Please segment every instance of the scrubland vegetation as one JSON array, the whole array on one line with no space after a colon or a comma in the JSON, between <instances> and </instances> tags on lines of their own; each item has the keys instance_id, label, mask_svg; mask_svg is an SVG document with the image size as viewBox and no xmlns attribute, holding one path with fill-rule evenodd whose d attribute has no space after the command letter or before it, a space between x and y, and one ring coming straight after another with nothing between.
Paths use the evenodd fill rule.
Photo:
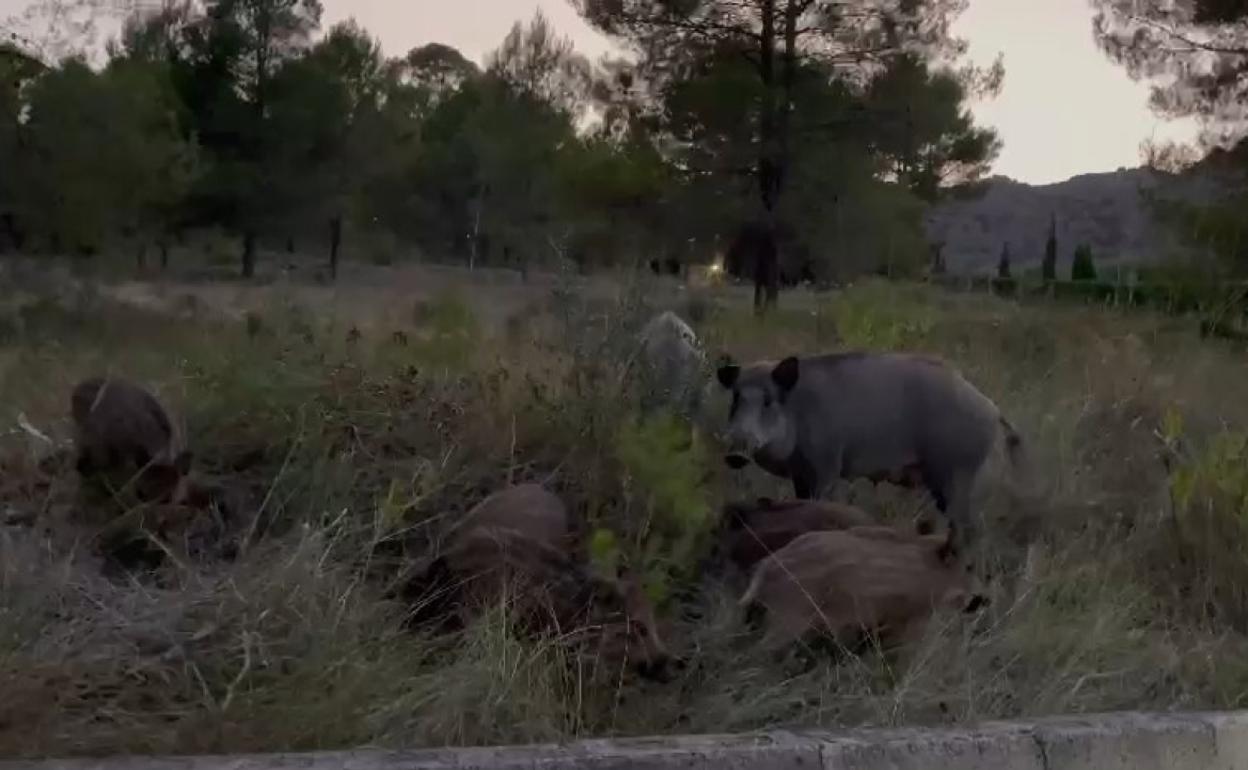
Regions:
<instances>
[{"instance_id":1,"label":"scrubland vegetation","mask_svg":"<svg viewBox=\"0 0 1248 770\"><path fill-rule=\"evenodd\" d=\"M8 427L16 414L57 443L68 436L67 397L75 380L113 371L150 383L184 421L201 468L239 482L261 513L253 536L233 560L181 556L172 543L157 570L126 575L103 569L76 509L73 468L37 464L50 447L16 426L4 435L0 672L0 753L222 752L540 741L585 736L740 730L773 726L925 723L1123 708L1240 707L1248 676L1236 663L1248 648L1243 542L1248 491L1242 349L1198 340L1190 323L1150 315L952 295L927 286L866 282L836 294L793 296L784 309L758 322L738 289L708 289L685 297L647 285L621 285L615 297L587 300L567 290L531 290L532 306L498 325L479 321L494 288L450 289L347 342L350 316L316 317L293 291L271 287L268 308L243 320L219 320L204 308L178 316L117 302L106 288L54 297L36 287L6 314L2 385ZM1028 440L1032 471L1013 488L1001 462L985 473L979 502L989 525L993 603L979 616L942 618L920 648L896 666L877 655L774 658L760 654L733 606L741 586L703 578L697 568L721 501L786 490L754 470L743 480L723 468L712 436L663 415L639 423L624 370L640 324L656 309L642 298L657 298L690 318L709 349L746 359L774 352L850 348L922 350L946 356L1004 408ZM590 524L593 559L624 559L644 570L670 646L690 664L671 684L643 683L552 638L527 639L510 632L503 609L450 639L402 630L407 607L389 591L407 561L435 546L446 523L505 482L543 480ZM921 493L859 484L848 491L858 505L902 523L930 504Z\"/></svg>"},{"instance_id":2,"label":"scrubland vegetation","mask_svg":"<svg viewBox=\"0 0 1248 770\"><path fill-rule=\"evenodd\" d=\"M957 262L924 232L927 207L978 190L1002 144L967 108L1002 88L1003 66L968 64L949 24L965 4L954 0L864 0L860 3L575 0L577 11L632 56L590 63L540 17L516 26L480 66L446 44L390 53L354 22L324 31L316 0L210 0L165 4L128 17L103 59L53 55L4 28L0 52L0 756L258 751L547 741L589 736L738 731L764 727L929 724L1089 710L1241 708L1248 692L1248 413L1243 345L1199 332L1242 317L1242 196L1167 212L1208 261L1153 285L1119 286L1101 268L1130 257L1081 251L1080 273L1067 283L1053 218L1042 256L1005 248L988 294L957 294L923 278ZM722 503L789 491L757 470L729 473L715 435L728 410L721 395L694 417L641 413L634 369L641 324L666 307L688 319L709 354L748 359L852 349L917 351L944 357L998 404L1026 440L1027 472L1014 478L997 462L983 475L975 506L986 520L990 605L977 615L945 616L905 655L764 654L738 614L739 580L706 568ZM519 635L505 605L458 633L409 628L411 563L439 550L448 526L491 491L533 480L558 493L583 524L579 546L595 565L626 564L643 575L669 647L687 663L672 682L646 682L561 635ZM81 498L69 444L69 391L80 379L117 374L154 388L183 428L201 473L217 479L245 519L228 537L199 519ZM1096 39L1134 74L1178 73L1160 106L1234 132L1241 78L1207 79L1164 42L1203 26L1243 35L1242 11L1097 0ZM872 513L907 527L931 505L922 493L859 483L838 491ZM108 4L47 0L35 10L99 12ZM1198 274L1217 296L1180 285ZM1040 260L1039 284L1023 267Z\"/></svg>"}]
</instances>

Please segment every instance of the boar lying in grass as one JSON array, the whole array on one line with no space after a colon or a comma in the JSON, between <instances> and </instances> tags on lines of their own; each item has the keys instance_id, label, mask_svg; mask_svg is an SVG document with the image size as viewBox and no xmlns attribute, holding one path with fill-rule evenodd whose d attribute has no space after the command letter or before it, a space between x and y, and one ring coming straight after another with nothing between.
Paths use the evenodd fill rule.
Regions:
<instances>
[{"instance_id":1,"label":"boar lying in grass","mask_svg":"<svg viewBox=\"0 0 1248 770\"><path fill-rule=\"evenodd\" d=\"M406 594L416 599L412 624L438 623L444 628L463 628L483 612L506 602L509 617L525 632L576 638L608 657L626 662L644 677L665 680L671 677L676 662L659 635L654 609L637 578L626 571L612 577L602 577L572 555L567 514L561 500L536 485L518 485L493 494L466 515L464 525L455 531L448 546L409 580Z\"/></svg>"},{"instance_id":2,"label":"boar lying in grass","mask_svg":"<svg viewBox=\"0 0 1248 770\"><path fill-rule=\"evenodd\" d=\"M469 511L459 529L466 530L474 528L485 529L499 528L517 531L530 538L556 548L569 547L572 533L570 516L562 500L536 483L525 483L512 486L491 495Z\"/></svg>"},{"instance_id":3,"label":"boar lying in grass","mask_svg":"<svg viewBox=\"0 0 1248 770\"><path fill-rule=\"evenodd\" d=\"M917 535L886 527L856 527L848 530L811 532L800 536L759 563L739 605L763 616L765 624L764 646L772 649L795 643L813 632L831 638L838 646L853 649L866 638L875 638L888 650L920 638L933 611L947 607L972 613L986 602L975 590L974 577L958 563L948 535Z\"/></svg>"},{"instance_id":4,"label":"boar lying in grass","mask_svg":"<svg viewBox=\"0 0 1248 770\"><path fill-rule=\"evenodd\" d=\"M854 506L830 501L796 500L775 501L768 498L760 498L752 503L730 503L724 507L724 515L721 525L724 551L728 559L742 570L750 570L760 561L802 535L812 532L838 530L871 525L875 523L871 516Z\"/></svg>"}]
</instances>

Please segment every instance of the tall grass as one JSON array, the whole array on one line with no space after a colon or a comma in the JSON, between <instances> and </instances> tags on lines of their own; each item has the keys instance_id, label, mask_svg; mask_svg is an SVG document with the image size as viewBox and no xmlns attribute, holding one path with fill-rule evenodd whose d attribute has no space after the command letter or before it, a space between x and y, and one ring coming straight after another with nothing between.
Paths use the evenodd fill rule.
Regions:
<instances>
[{"instance_id":1,"label":"tall grass","mask_svg":"<svg viewBox=\"0 0 1248 770\"><path fill-rule=\"evenodd\" d=\"M109 303L87 291L52 299L42 290L7 311L0 360L0 521L35 521L0 527L0 755L225 752L536 741L600 735L740 730L768 726L921 723L1121 708L1241 707L1248 692L1248 581L1245 369L1242 351L1205 341L1169 319L942 294L925 288L868 283L837 295L798 298L761 325L731 291L698 295L698 331L712 350L745 359L850 347L920 350L945 356L999 403L1026 438L1031 466L1025 494L1011 494L1004 462L986 472L978 497L993 557L993 605L977 619L940 618L924 643L895 665L873 655L834 659L798 650L780 660L761 653L736 616L734 581L698 572L719 503L728 498L787 490L760 472L731 475L718 460L713 436L666 415L640 418L628 374L637 329L655 309L638 289L595 301L563 287L497 331L478 321L491 290L447 294L402 312L408 345L380 329L348 342L349 320L277 302L254 323L163 316ZM666 641L691 664L672 684L639 683L609 659L559 637L522 638L510 631L505 606L451 639L403 630L407 609L390 591L407 565L438 547L448 524L499 485L528 480L549 484L579 517L590 558L639 566L660 606ZM153 386L183 422L202 469L240 488L258 514L253 537L233 561L166 559L156 574L120 576L104 570L79 519L73 473L37 463L47 446L14 427L17 413L58 442L69 436L67 393L77 379L103 371L128 375ZM884 519L903 521L931 504L920 494L856 484L846 493Z\"/></svg>"}]
</instances>

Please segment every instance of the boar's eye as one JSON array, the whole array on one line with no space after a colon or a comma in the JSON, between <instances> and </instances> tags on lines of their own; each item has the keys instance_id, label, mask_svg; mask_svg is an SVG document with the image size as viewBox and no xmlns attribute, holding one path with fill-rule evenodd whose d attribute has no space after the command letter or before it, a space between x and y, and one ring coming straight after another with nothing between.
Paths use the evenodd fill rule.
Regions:
<instances>
[{"instance_id":1,"label":"boar's eye","mask_svg":"<svg viewBox=\"0 0 1248 770\"><path fill-rule=\"evenodd\" d=\"M772 397L770 393L765 393L763 399L763 404L764 408L769 408L772 404Z\"/></svg>"}]
</instances>

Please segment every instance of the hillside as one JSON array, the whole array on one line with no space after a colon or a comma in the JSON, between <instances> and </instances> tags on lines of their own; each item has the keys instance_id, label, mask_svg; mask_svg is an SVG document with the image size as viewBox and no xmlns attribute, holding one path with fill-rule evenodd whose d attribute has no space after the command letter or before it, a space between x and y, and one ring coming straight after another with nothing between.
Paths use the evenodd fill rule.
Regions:
<instances>
[{"instance_id":1,"label":"hillside","mask_svg":"<svg viewBox=\"0 0 1248 770\"><path fill-rule=\"evenodd\" d=\"M986 180L982 196L943 202L929 212L926 224L930 241L944 244L943 254L950 272L981 273L995 270L1004 244L1008 242L1015 273L1040 265L1052 217L1056 221L1059 276L1068 272L1075 247L1084 242L1092 248L1098 264L1146 264L1186 252L1172 234L1153 221L1141 192L1149 190L1162 197L1201 200L1222 189L1226 181L1208 161L1180 175L1139 168L1081 175L1059 183L1033 186L1002 177Z\"/></svg>"}]
</instances>

